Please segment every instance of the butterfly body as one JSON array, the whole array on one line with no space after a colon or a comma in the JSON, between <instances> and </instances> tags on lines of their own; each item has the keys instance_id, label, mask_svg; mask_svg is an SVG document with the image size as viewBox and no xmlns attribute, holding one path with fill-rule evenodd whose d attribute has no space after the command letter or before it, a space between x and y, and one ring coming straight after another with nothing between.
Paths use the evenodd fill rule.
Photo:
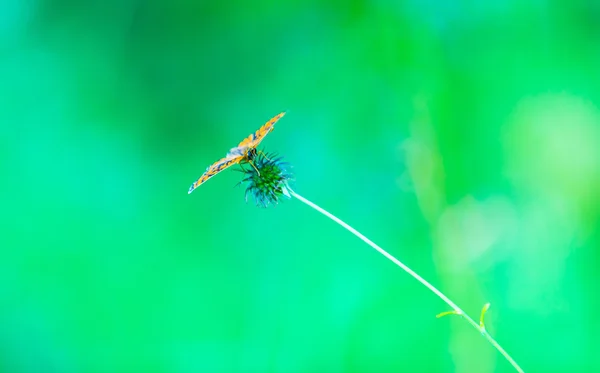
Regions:
<instances>
[{"instance_id":1,"label":"butterfly body","mask_svg":"<svg viewBox=\"0 0 600 373\"><path fill-rule=\"evenodd\" d=\"M285 112L281 112L267 122L255 132L251 134L243 140L235 147L230 149L226 156L209 166L203 174L189 187L188 194L189 194L202 184L220 172L235 164L246 162L251 163L256 154L256 148L268 133L272 131L276 122L285 115Z\"/></svg>"}]
</instances>

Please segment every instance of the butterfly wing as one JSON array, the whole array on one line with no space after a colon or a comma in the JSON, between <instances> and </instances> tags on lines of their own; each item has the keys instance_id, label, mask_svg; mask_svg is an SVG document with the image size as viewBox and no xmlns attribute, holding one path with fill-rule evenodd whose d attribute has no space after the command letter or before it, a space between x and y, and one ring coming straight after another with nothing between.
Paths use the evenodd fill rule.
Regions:
<instances>
[{"instance_id":1,"label":"butterfly wing","mask_svg":"<svg viewBox=\"0 0 600 373\"><path fill-rule=\"evenodd\" d=\"M241 142L239 143L238 148L243 148L241 147L249 148L253 148L257 147L267 134L272 131L276 122L284 116L286 112L282 112L272 118L257 130L255 133L251 134Z\"/></svg>"},{"instance_id":2,"label":"butterfly wing","mask_svg":"<svg viewBox=\"0 0 600 373\"><path fill-rule=\"evenodd\" d=\"M189 194L203 183L225 169L246 159L249 150L256 148L268 133L272 131L276 122L286 114L282 112L271 119L258 129L255 133L251 134L241 142L240 142L238 146L230 150L225 158L223 158L209 166L202 176L189 187L188 194Z\"/></svg>"},{"instance_id":3,"label":"butterfly wing","mask_svg":"<svg viewBox=\"0 0 600 373\"><path fill-rule=\"evenodd\" d=\"M189 194L202 184L220 172L231 166L240 162L245 156L235 155L237 156L228 156L219 160L208 167L202 176L193 183L188 190L188 194Z\"/></svg>"}]
</instances>

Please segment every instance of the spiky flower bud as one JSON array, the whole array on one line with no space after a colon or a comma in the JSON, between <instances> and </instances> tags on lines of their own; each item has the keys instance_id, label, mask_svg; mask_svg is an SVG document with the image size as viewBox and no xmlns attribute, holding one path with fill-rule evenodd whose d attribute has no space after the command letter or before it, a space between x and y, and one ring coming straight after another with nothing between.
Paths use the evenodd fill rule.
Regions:
<instances>
[{"instance_id":1,"label":"spiky flower bud","mask_svg":"<svg viewBox=\"0 0 600 373\"><path fill-rule=\"evenodd\" d=\"M293 175L288 170L290 164L282 161L282 157L279 157L275 154L265 154L262 152L257 152L253 158L251 166L244 169L245 178L239 184L246 184L245 198L247 202L249 194L253 196L257 206L262 207L267 207L271 204L277 204L281 197L291 198L291 194L292 190L289 184L293 179Z\"/></svg>"}]
</instances>

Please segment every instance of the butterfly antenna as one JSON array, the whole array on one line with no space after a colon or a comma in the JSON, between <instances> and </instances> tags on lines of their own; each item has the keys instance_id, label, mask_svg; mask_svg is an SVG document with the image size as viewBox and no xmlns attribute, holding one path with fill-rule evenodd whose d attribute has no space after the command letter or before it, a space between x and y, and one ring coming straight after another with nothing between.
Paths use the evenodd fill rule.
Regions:
<instances>
[{"instance_id":1,"label":"butterfly antenna","mask_svg":"<svg viewBox=\"0 0 600 373\"><path fill-rule=\"evenodd\" d=\"M261 150L259 150L258 149L257 154L263 155L262 156L269 161L273 161L266 155L266 153Z\"/></svg>"}]
</instances>

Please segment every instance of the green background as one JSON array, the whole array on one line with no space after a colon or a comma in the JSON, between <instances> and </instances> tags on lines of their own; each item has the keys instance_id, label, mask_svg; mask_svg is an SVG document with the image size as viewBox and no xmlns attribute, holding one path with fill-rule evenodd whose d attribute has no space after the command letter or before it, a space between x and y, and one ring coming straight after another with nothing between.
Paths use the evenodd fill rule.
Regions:
<instances>
[{"instance_id":1,"label":"green background","mask_svg":"<svg viewBox=\"0 0 600 373\"><path fill-rule=\"evenodd\" d=\"M44 1L1 0L0 7L0 199L0 372L329 372L513 372L512 367L472 328L457 316L434 318L449 308L423 286L346 231L295 199L264 210L244 202L239 173L228 169L188 196L188 186L212 163L279 111L289 110L261 145L293 164L296 191L340 217L427 278L476 319L483 304L491 301L486 327L527 372L599 372L600 242L600 6L597 1L300 1L214 2L174 0Z\"/></svg>"}]
</instances>

